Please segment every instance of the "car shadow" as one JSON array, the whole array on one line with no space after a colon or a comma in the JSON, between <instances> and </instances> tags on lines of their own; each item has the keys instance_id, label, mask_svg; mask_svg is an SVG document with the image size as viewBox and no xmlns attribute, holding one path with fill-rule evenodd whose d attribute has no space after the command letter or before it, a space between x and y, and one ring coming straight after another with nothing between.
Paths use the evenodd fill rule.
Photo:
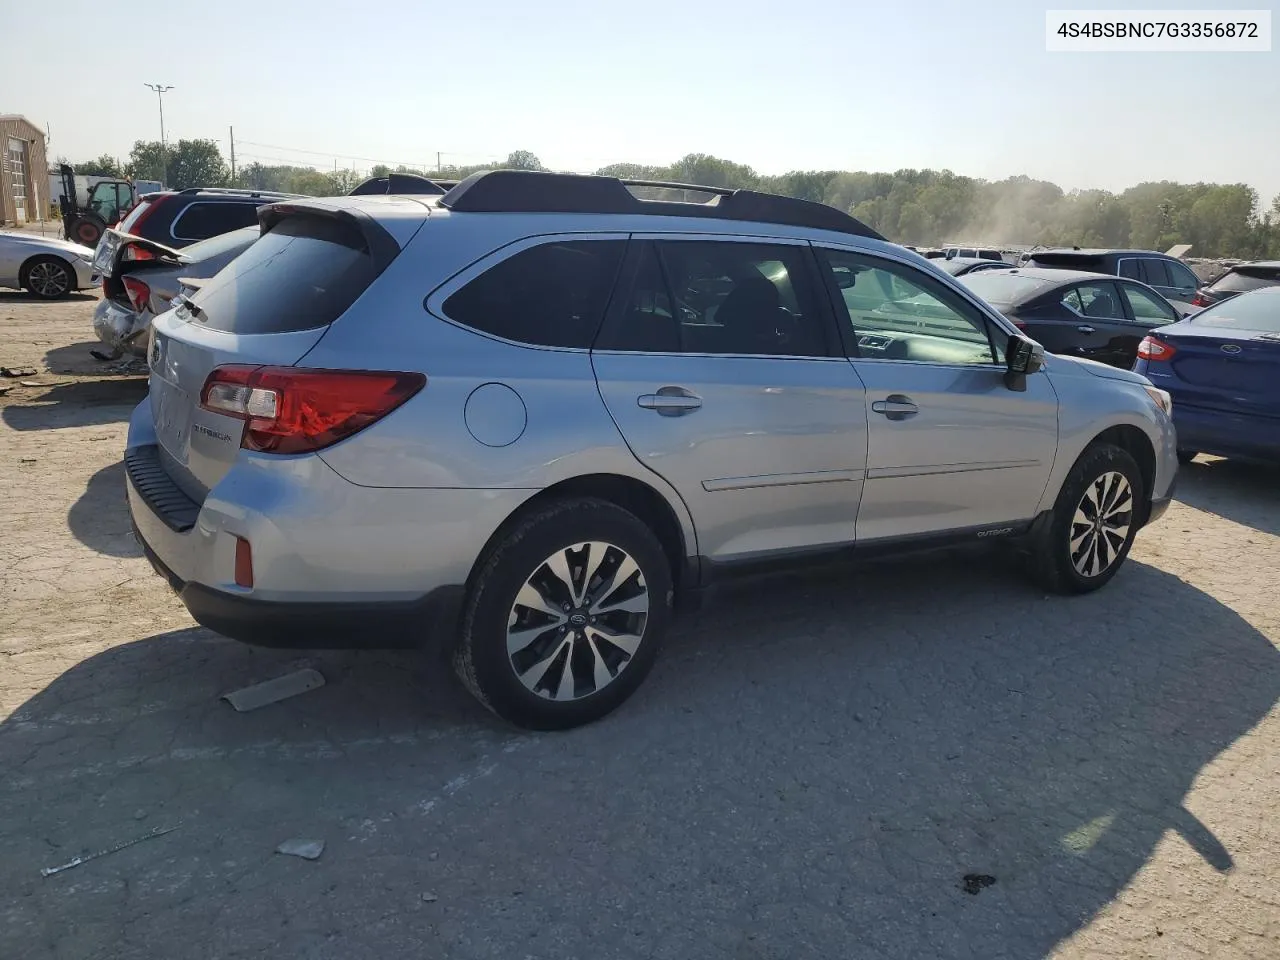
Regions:
<instances>
[{"instance_id":1,"label":"car shadow","mask_svg":"<svg viewBox=\"0 0 1280 960\"><path fill-rule=\"evenodd\" d=\"M127 421L134 408L147 395L148 383L147 378L134 375L110 380L88 380L59 383L40 389L33 389L16 398L0 410L0 417L7 426L18 431L31 431L95 425Z\"/></svg>"},{"instance_id":2,"label":"car shadow","mask_svg":"<svg viewBox=\"0 0 1280 960\"><path fill-rule=\"evenodd\" d=\"M1176 577L1132 560L1107 589L1081 598L1048 598L1010 578L999 563L945 556L753 581L680 621L654 671L632 701L601 722L560 735L507 730L457 689L438 654L289 652L249 648L194 628L115 645L74 665L30 697L0 727L1 840L10 869L0 874L0 899L9 904L0 955L21 955L18 942L56 944L59 955L111 941L114 957L261 954L277 943L314 956L401 955L410 942L440 955L502 957L541 953L610 956L1043 956L1086 924L1131 882L1166 834L1186 841L1185 877L1235 871L1237 851L1213 830L1214 806L1184 800L1209 763L1268 715L1280 697L1280 652L1235 612ZM307 664L328 679L324 687L242 715L217 698L223 692ZM42 881L37 870L178 823L178 831ZM271 856L277 843L292 836L327 840L319 863Z\"/></svg>"},{"instance_id":3,"label":"car shadow","mask_svg":"<svg viewBox=\"0 0 1280 960\"><path fill-rule=\"evenodd\" d=\"M99 553L117 557L142 557L142 551L133 535L126 497L124 463L119 461L100 470L90 478L84 491L69 510L67 521L69 530L82 543Z\"/></svg>"},{"instance_id":4,"label":"car shadow","mask_svg":"<svg viewBox=\"0 0 1280 960\"><path fill-rule=\"evenodd\" d=\"M109 348L99 340L93 340L51 348L45 355L45 367L56 373L98 377L134 377L147 374L145 360L126 353L116 360L102 360L93 356L94 352L106 352Z\"/></svg>"},{"instance_id":5,"label":"car shadow","mask_svg":"<svg viewBox=\"0 0 1280 960\"><path fill-rule=\"evenodd\" d=\"M0 303L14 302L51 303L97 300L99 295L96 290L91 292L80 291L69 293L55 300L46 300L36 296L24 290L0 290Z\"/></svg>"},{"instance_id":6,"label":"car shadow","mask_svg":"<svg viewBox=\"0 0 1280 960\"><path fill-rule=\"evenodd\" d=\"M1193 507L1265 533L1280 536L1280 467L1218 458L1208 458L1201 456L1191 463L1180 466L1176 499Z\"/></svg>"}]
</instances>

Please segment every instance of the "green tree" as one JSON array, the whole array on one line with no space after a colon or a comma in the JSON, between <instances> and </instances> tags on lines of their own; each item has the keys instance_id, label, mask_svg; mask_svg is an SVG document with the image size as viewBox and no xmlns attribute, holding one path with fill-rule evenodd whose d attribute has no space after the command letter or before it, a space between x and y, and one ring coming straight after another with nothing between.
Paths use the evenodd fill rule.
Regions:
<instances>
[{"instance_id":1,"label":"green tree","mask_svg":"<svg viewBox=\"0 0 1280 960\"><path fill-rule=\"evenodd\" d=\"M532 152L524 150L518 150L510 153L504 165L508 169L540 171L545 169L539 159Z\"/></svg>"},{"instance_id":2,"label":"green tree","mask_svg":"<svg viewBox=\"0 0 1280 960\"><path fill-rule=\"evenodd\" d=\"M226 186L229 181L229 170L222 158L215 141L200 139L178 141L165 147L158 141L136 141L125 169L127 175L135 179L163 180L170 189L182 189L201 186Z\"/></svg>"},{"instance_id":3,"label":"green tree","mask_svg":"<svg viewBox=\"0 0 1280 960\"><path fill-rule=\"evenodd\" d=\"M95 176L120 178L124 176L124 172L116 158L104 153L94 160L72 164L75 174L86 176Z\"/></svg>"}]
</instances>

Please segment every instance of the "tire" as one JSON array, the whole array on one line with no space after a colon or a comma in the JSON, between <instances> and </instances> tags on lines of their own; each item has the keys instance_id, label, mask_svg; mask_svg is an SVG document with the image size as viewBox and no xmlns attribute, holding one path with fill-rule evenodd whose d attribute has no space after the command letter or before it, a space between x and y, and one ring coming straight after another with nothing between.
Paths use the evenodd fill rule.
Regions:
<instances>
[{"instance_id":1,"label":"tire","mask_svg":"<svg viewBox=\"0 0 1280 960\"><path fill-rule=\"evenodd\" d=\"M1132 456L1121 447L1100 443L1087 448L1068 474L1054 506L1051 519L1032 548L1031 571L1035 580L1047 591L1063 594L1081 594L1103 587L1114 576L1125 560L1138 530L1134 509L1145 502L1146 492L1141 473ZM1096 525L1096 517L1090 517L1090 504L1096 501L1102 505L1103 526ZM1127 483L1128 490L1127 511L1124 487Z\"/></svg>"},{"instance_id":2,"label":"tire","mask_svg":"<svg viewBox=\"0 0 1280 960\"><path fill-rule=\"evenodd\" d=\"M21 285L38 298L49 300L59 299L76 289L76 280L74 272L67 262L55 256L41 256L30 259L23 267L21 273Z\"/></svg>"},{"instance_id":3,"label":"tire","mask_svg":"<svg viewBox=\"0 0 1280 960\"><path fill-rule=\"evenodd\" d=\"M94 249L106 228L106 223L96 216L86 215L73 221L70 231L75 242Z\"/></svg>"},{"instance_id":4,"label":"tire","mask_svg":"<svg viewBox=\"0 0 1280 960\"><path fill-rule=\"evenodd\" d=\"M461 681L479 701L504 720L521 727L544 730L567 729L599 719L618 707L639 687L655 661L671 615L673 587L670 564L656 535L636 516L606 501L576 498L551 504L520 521L483 561L465 603L460 634L454 654L454 667ZM509 649L508 633L520 633ZM581 575L596 571L584 585Z\"/></svg>"},{"instance_id":5,"label":"tire","mask_svg":"<svg viewBox=\"0 0 1280 960\"><path fill-rule=\"evenodd\" d=\"M1179 449L1175 453L1180 464L1190 464L1198 454L1198 451Z\"/></svg>"}]
</instances>

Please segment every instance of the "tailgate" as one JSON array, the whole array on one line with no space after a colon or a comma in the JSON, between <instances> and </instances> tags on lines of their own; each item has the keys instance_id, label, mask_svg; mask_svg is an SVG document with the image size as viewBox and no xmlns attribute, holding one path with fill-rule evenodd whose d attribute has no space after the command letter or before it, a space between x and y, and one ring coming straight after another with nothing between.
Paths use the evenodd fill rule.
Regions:
<instances>
[{"instance_id":1,"label":"tailgate","mask_svg":"<svg viewBox=\"0 0 1280 960\"><path fill-rule=\"evenodd\" d=\"M301 205L271 225L271 229L224 268L185 295L174 308L156 317L148 356L151 412L165 471L198 503L225 474L239 456L244 420L200 408L201 392L209 373L222 364L293 366L318 342L328 329L365 291L401 248L375 223L312 212Z\"/></svg>"}]
</instances>

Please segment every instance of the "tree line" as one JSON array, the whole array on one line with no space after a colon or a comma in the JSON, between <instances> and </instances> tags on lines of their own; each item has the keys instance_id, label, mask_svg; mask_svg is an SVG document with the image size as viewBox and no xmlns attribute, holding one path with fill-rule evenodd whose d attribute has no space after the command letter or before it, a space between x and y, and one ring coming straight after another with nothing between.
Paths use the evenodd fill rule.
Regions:
<instances>
[{"instance_id":1,"label":"tree line","mask_svg":"<svg viewBox=\"0 0 1280 960\"><path fill-rule=\"evenodd\" d=\"M900 244L927 245L953 241L1011 246L1058 245L1121 247L1162 250L1179 243L1191 243L1193 257L1280 258L1280 195L1264 209L1255 190L1245 184L1145 182L1116 193L1103 190L1065 190L1051 182L1018 176L992 182L946 171L903 169L894 172L838 171L794 171L774 176L757 173L752 167L704 154L690 154L669 165L612 164L594 172L605 175L757 190L820 202L844 210ZM379 165L362 172L342 168L328 173L310 166L249 164L238 167L235 178L213 140L182 140L163 148L158 141L138 141L123 165L107 155L75 166L77 173L161 180L178 189L194 186L229 186L322 196L345 194L368 177L403 171L453 181L488 168L545 169L537 157L528 151L514 151L503 162L432 169Z\"/></svg>"}]
</instances>

